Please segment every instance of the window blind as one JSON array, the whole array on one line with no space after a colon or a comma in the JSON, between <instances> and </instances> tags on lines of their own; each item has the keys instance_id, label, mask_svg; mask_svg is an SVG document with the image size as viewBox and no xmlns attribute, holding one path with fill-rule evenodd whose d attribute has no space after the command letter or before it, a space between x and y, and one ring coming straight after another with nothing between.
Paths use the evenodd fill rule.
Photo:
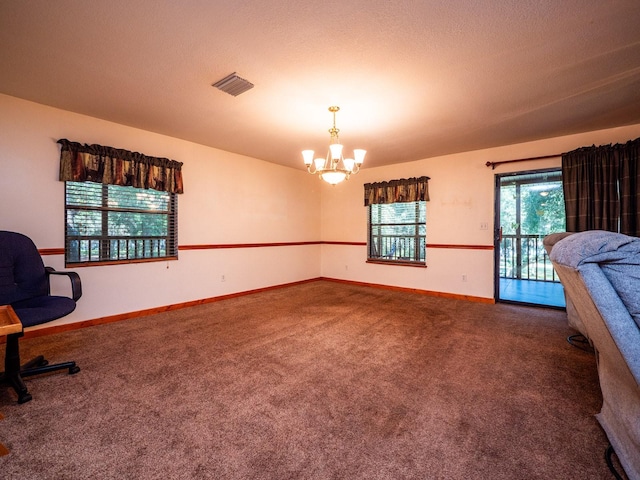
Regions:
<instances>
[{"instance_id":1,"label":"window blind","mask_svg":"<svg viewBox=\"0 0 640 480\"><path fill-rule=\"evenodd\" d=\"M102 262L118 262L151 259L177 258L177 199L175 194L155 190L126 187L89 182L75 182L67 181L65 193L65 213L66 219L65 240L66 264Z\"/></svg>"},{"instance_id":2,"label":"window blind","mask_svg":"<svg viewBox=\"0 0 640 480\"><path fill-rule=\"evenodd\" d=\"M369 205L369 229L368 256L369 260L377 260L408 263L425 263L426 223L426 201L420 201L382 204L375 204Z\"/></svg>"}]
</instances>

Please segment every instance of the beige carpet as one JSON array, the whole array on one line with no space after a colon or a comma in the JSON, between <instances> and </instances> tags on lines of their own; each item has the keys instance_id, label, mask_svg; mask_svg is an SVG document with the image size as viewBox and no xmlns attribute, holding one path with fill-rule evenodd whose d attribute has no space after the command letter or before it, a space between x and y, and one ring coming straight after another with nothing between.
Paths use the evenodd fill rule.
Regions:
<instances>
[{"instance_id":1,"label":"beige carpet","mask_svg":"<svg viewBox=\"0 0 640 480\"><path fill-rule=\"evenodd\" d=\"M12 391L0 388L0 409L6 417L0 424L0 440L12 453L0 458L1 479L612 479L602 456L608 443L594 416L601 404L594 356L570 346L564 338L571 333L563 312L505 305L489 305L319 281L152 316L23 341L23 359L43 352L52 361L76 360L83 370L74 377L61 373L26 380L34 401L18 406Z\"/></svg>"}]
</instances>

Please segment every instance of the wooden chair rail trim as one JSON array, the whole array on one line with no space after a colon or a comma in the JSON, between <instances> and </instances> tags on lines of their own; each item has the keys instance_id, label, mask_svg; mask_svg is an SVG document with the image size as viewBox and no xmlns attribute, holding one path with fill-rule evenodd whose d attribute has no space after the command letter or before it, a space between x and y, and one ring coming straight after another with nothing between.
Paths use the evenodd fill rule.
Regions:
<instances>
[{"instance_id":1,"label":"wooden chair rail trim","mask_svg":"<svg viewBox=\"0 0 640 480\"><path fill-rule=\"evenodd\" d=\"M314 245L322 243L317 241L305 241L301 242L283 242L261 243L230 244L213 244L183 245L178 247L179 251L186 250L197 250L220 249L243 248L275 247L288 246L297 246Z\"/></svg>"},{"instance_id":2,"label":"wooden chair rail trim","mask_svg":"<svg viewBox=\"0 0 640 480\"><path fill-rule=\"evenodd\" d=\"M38 253L39 252L41 256L56 255L64 255L66 249L62 248L48 248L46 249L38 249Z\"/></svg>"},{"instance_id":3,"label":"wooden chair rail trim","mask_svg":"<svg viewBox=\"0 0 640 480\"><path fill-rule=\"evenodd\" d=\"M461 249L482 250L493 250L495 246L491 245L470 245L448 244L427 244L426 247L429 248L452 249Z\"/></svg>"},{"instance_id":4,"label":"wooden chair rail trim","mask_svg":"<svg viewBox=\"0 0 640 480\"><path fill-rule=\"evenodd\" d=\"M300 242L283 242L261 243L223 244L205 244L183 245L178 247L178 251L197 250L224 249L249 248L276 247L291 246L324 245L359 246L366 246L367 242L337 241L304 241ZM495 248L491 245L474 245L452 244L426 244L427 248L461 249L484 250L492 250ZM65 251L64 248L47 248L38 250L42 256L60 255L64 255ZM90 265L96 265L97 263L90 263ZM159 260L165 260L168 258L163 258ZM126 261L122 263L127 263L132 261ZM114 262L107 262L111 264Z\"/></svg>"}]
</instances>

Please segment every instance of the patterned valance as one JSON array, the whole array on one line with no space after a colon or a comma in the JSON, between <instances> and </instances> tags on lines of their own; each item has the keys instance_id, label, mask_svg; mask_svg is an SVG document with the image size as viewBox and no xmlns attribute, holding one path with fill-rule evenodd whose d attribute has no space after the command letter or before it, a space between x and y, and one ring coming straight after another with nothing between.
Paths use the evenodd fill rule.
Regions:
<instances>
[{"instance_id":1,"label":"patterned valance","mask_svg":"<svg viewBox=\"0 0 640 480\"><path fill-rule=\"evenodd\" d=\"M364 185L364 205L367 206L374 204L386 204L402 202L429 201L428 186L428 180L431 178L423 176L418 178L414 178L394 180L386 182L368 183Z\"/></svg>"},{"instance_id":2,"label":"patterned valance","mask_svg":"<svg viewBox=\"0 0 640 480\"><path fill-rule=\"evenodd\" d=\"M183 193L183 186L181 168L183 163L165 158L152 157L139 153L106 146L82 144L63 139L57 141L62 146L60 161L60 181L73 181L80 182L87 181L99 183L157 190L172 193Z\"/></svg>"}]
</instances>

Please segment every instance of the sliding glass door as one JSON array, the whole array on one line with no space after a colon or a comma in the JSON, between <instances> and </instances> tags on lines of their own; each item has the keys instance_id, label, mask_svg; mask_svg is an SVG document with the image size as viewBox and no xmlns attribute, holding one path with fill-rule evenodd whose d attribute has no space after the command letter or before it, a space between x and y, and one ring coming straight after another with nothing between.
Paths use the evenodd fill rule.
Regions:
<instances>
[{"instance_id":1,"label":"sliding glass door","mask_svg":"<svg viewBox=\"0 0 640 480\"><path fill-rule=\"evenodd\" d=\"M565 307L563 290L543 246L543 238L550 233L565 231L565 218L561 171L556 169L496 175L496 230L495 247L496 283L495 288L496 300L557 307Z\"/></svg>"}]
</instances>

